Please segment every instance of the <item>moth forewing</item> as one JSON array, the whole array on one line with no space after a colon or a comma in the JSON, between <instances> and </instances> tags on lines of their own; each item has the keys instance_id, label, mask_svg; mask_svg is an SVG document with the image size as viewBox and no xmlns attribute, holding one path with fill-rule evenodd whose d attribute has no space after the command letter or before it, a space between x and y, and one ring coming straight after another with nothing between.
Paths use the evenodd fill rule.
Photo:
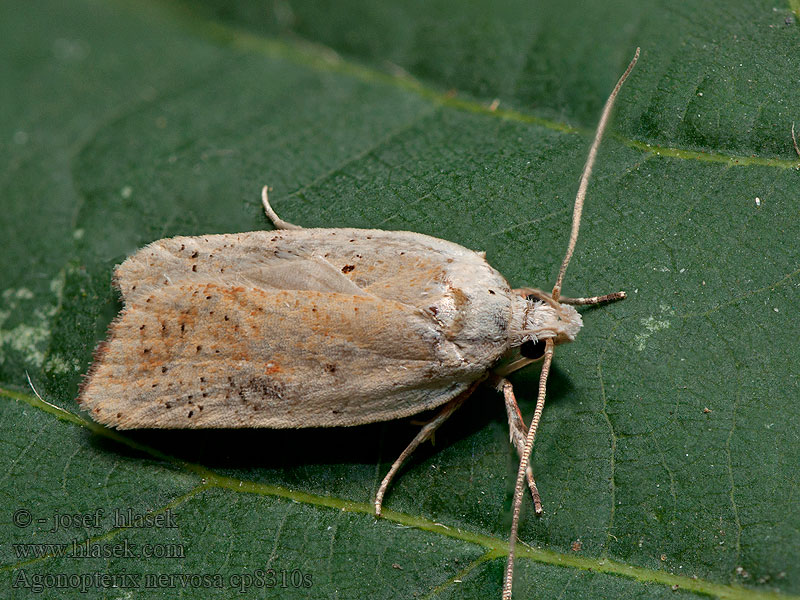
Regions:
<instances>
[{"instance_id":1,"label":"moth forewing","mask_svg":"<svg viewBox=\"0 0 800 600\"><path fill-rule=\"evenodd\" d=\"M469 388L507 350L513 303L523 302L479 254L452 243L415 233L349 229L301 229L161 239L135 253L116 270L115 282L123 294L124 307L100 352L81 393L81 403L97 421L119 428L195 428L250 427L286 428L355 425L404 417L442 405Z\"/></svg>"}]
</instances>

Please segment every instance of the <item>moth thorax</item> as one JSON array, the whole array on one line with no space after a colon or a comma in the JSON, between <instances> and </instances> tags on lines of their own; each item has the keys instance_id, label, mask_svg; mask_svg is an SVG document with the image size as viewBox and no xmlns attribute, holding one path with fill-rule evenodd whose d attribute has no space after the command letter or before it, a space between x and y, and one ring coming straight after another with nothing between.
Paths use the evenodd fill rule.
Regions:
<instances>
[{"instance_id":1,"label":"moth thorax","mask_svg":"<svg viewBox=\"0 0 800 600\"><path fill-rule=\"evenodd\" d=\"M556 344L573 341L582 326L582 320L580 315L573 306L562 304L552 300L548 302L537 299L527 299L521 296L513 308L510 331L511 346L518 346L526 342L544 340L552 338Z\"/></svg>"}]
</instances>

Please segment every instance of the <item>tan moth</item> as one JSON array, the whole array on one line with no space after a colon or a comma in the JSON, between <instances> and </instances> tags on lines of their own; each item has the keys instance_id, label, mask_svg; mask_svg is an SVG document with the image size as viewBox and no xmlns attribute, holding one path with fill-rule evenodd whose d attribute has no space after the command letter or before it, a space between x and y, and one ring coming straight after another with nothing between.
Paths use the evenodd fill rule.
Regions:
<instances>
[{"instance_id":1,"label":"tan moth","mask_svg":"<svg viewBox=\"0 0 800 600\"><path fill-rule=\"evenodd\" d=\"M380 516L384 493L406 458L464 402L480 382L488 381L504 394L512 442L520 456L503 598L510 598L515 550L523 487L530 488L537 515L543 508L528 461L544 404L546 383L555 345L574 340L583 322L573 305L595 304L625 298L624 292L588 298L561 297L563 277L575 247L589 177L617 92L638 58L639 49L606 103L583 172L575 203L569 244L552 294L532 288L513 289L480 253L443 240L412 232L336 228L303 228L281 220L270 206L265 186L262 206L277 230L163 239L142 248L115 269L114 284L122 293L124 308L109 328L109 338L97 347L94 362L81 387L79 403L96 421L115 428L293 428L349 426L401 418L439 407L439 411L395 461L376 492L375 511ZM536 410L527 435L508 374L543 358Z\"/></svg>"}]
</instances>

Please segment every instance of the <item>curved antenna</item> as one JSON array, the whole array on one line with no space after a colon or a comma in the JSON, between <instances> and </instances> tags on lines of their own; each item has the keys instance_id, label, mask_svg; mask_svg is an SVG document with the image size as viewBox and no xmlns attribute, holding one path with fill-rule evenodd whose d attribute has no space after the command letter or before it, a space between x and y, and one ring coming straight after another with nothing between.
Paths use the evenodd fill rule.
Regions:
<instances>
[{"instance_id":1,"label":"curved antenna","mask_svg":"<svg viewBox=\"0 0 800 600\"><path fill-rule=\"evenodd\" d=\"M626 70L620 78L605 104L583 171L574 206L572 224L568 248L562 263L557 280L552 293L552 298L558 301L565 272L572 256L578 237L583 205L589 181L599 146L605 130L610 114L619 91L621 87L638 60L641 49L637 47L635 54Z\"/></svg>"},{"instance_id":2,"label":"curved antenna","mask_svg":"<svg viewBox=\"0 0 800 600\"><path fill-rule=\"evenodd\" d=\"M503 586L502 600L511 600L515 552L521 507L522 493L536 432L543 410L546 392L546 384L552 360L554 343L552 338L547 338L536 405L532 422L527 434L525 445L518 472L514 495L511 534L509 540L509 554Z\"/></svg>"},{"instance_id":3,"label":"curved antenna","mask_svg":"<svg viewBox=\"0 0 800 600\"><path fill-rule=\"evenodd\" d=\"M544 360L540 377L536 406L531 424L526 437L526 442L521 458L516 481L512 509L512 524L509 542L509 552L502 593L502 600L511 600L515 554L524 485L537 429L543 410L546 394L546 385L553 357L554 341L550 337L546 342ZM571 258L577 240L584 198L599 144L601 140L613 105L620 88L636 63L641 49L637 47L634 57L613 90L604 107L594 140L585 165L574 207L572 227L568 249L561 267L556 284L553 289L552 300L558 302L564 274ZM576 299L578 300L597 300L593 299ZM578 304L583 302L572 302Z\"/></svg>"}]
</instances>

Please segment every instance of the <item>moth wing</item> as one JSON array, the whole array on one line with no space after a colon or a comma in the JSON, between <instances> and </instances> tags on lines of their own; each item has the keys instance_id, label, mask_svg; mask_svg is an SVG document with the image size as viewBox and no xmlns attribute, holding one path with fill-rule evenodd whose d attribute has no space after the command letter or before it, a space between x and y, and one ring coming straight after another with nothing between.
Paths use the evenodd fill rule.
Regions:
<instances>
[{"instance_id":1,"label":"moth wing","mask_svg":"<svg viewBox=\"0 0 800 600\"><path fill-rule=\"evenodd\" d=\"M442 404L476 381L507 348L511 290L506 281L477 253L446 241L415 233L349 229L320 229L169 238L147 245L117 268L114 282L122 291L125 307L111 327L109 340L101 345L81 393L81 402L98 421L119 427L299 427L352 425L407 416Z\"/></svg>"},{"instance_id":2,"label":"moth wing","mask_svg":"<svg viewBox=\"0 0 800 600\"><path fill-rule=\"evenodd\" d=\"M228 237L216 235L205 238L172 238L157 241L140 250L115 270L114 283L121 291L126 302L147 294L165 285L174 285L186 282L197 283L212 281L222 285L252 285L264 290L311 290L358 295L368 295L365 291L346 277L328 261L306 249L291 251L279 248L271 250L267 244L256 245L231 244L231 251L218 239Z\"/></svg>"},{"instance_id":3,"label":"moth wing","mask_svg":"<svg viewBox=\"0 0 800 600\"><path fill-rule=\"evenodd\" d=\"M205 283L165 284L147 294L136 294L111 326L109 340L98 348L96 359L81 393L80 403L100 423L121 428L267 427L278 428L350 425L402 417L437 406L459 393L481 375L482 369L464 365L457 350L446 340L432 318L416 308L370 295L314 290L279 290Z\"/></svg>"},{"instance_id":4,"label":"moth wing","mask_svg":"<svg viewBox=\"0 0 800 600\"><path fill-rule=\"evenodd\" d=\"M373 296L415 307L433 316L448 340L459 346L465 361L487 367L507 349L513 293L505 279L486 262L484 255L447 241L412 232L354 229L300 229L161 239L143 248L116 269L115 280L127 303L167 284L215 282L223 286L251 286L261 289L291 289Z\"/></svg>"}]
</instances>

